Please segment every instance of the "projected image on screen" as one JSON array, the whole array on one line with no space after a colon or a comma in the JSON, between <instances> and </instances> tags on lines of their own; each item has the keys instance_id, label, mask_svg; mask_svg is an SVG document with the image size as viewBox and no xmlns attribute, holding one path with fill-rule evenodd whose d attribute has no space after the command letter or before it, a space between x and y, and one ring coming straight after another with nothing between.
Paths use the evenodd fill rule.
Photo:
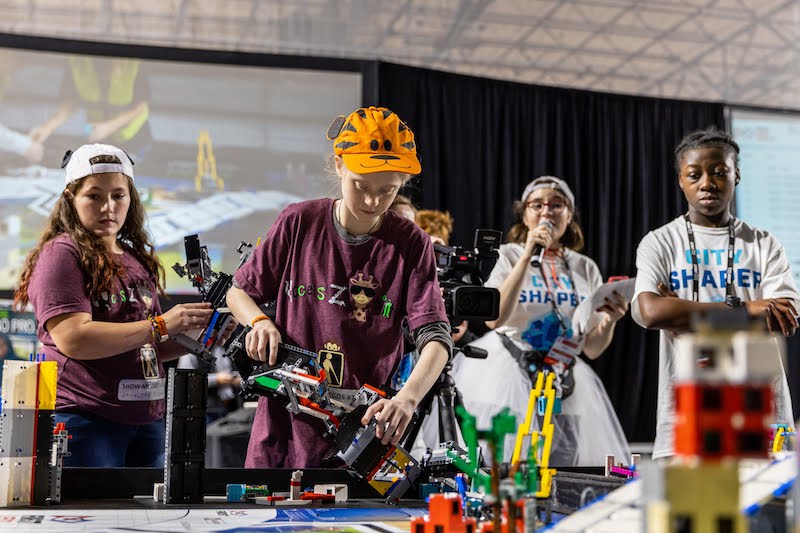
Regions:
<instances>
[{"instance_id":1,"label":"projected image on screen","mask_svg":"<svg viewBox=\"0 0 800 533\"><path fill-rule=\"evenodd\" d=\"M135 182L148 211L149 229L167 273L167 292L191 292L191 285L172 271L172 264L184 261L183 236L197 233L208 248L214 269L232 273L238 262L237 246L241 240L253 242L264 235L280 211L290 203L328 195L333 190L324 168L331 147L324 134L333 118L360 106L360 74L85 56L0 49L0 254L0 289L11 289L17 281L25 255L38 240L52 206L64 187L61 163L64 152L90 142L114 144L125 150L134 161Z\"/></svg>"},{"instance_id":2,"label":"projected image on screen","mask_svg":"<svg viewBox=\"0 0 800 533\"><path fill-rule=\"evenodd\" d=\"M733 109L731 115L731 122L733 135L741 150L740 172L742 177L736 191L736 212L738 217L759 228L773 233L783 244L796 280L800 282L800 218L796 215L800 201L800 114L785 114Z\"/></svg>"}]
</instances>

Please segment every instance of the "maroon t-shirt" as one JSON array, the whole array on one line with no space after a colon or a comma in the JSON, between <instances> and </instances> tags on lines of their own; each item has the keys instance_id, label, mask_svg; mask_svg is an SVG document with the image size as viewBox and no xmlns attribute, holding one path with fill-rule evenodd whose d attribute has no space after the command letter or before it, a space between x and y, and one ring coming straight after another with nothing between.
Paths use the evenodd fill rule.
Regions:
<instances>
[{"instance_id":1,"label":"maroon t-shirt","mask_svg":"<svg viewBox=\"0 0 800 533\"><path fill-rule=\"evenodd\" d=\"M277 304L275 322L285 341L317 353L319 363L327 372L333 395L342 397L365 384L380 386L386 382L402 354L403 342L401 324L406 317L411 331L430 323L447 321L436 275L435 258L430 238L412 222L388 210L380 227L369 241L355 245L346 243L337 233L333 223L333 199L321 199L290 205L281 214L251 258L234 274L237 284L259 304L275 300ZM245 464L249 467L317 467L332 448L331 442L323 438L324 425L313 417L289 415L283 403L260 398Z\"/></svg>"},{"instance_id":2,"label":"maroon t-shirt","mask_svg":"<svg viewBox=\"0 0 800 533\"><path fill-rule=\"evenodd\" d=\"M118 422L136 425L146 424L163 417L165 408L165 373L157 352L157 347L151 344L107 358L92 360L81 360L68 357L60 351L45 327L46 321L59 315L78 312L91 314L94 321L121 323L146 319L148 315L161 313L155 280L129 249L115 258L124 266L125 276L117 280L112 294L104 294L100 301L92 301L84 289L86 273L80 267L76 246L69 236L61 234L43 247L31 277L28 293L38 321L38 336L43 345L47 360L55 360L58 365L58 377L56 409L90 413Z\"/></svg>"}]
</instances>

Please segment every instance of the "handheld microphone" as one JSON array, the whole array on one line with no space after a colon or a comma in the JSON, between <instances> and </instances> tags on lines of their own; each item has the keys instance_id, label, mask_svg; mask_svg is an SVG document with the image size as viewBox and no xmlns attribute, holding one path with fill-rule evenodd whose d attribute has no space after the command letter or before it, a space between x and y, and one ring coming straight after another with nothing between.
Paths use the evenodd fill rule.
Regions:
<instances>
[{"instance_id":1,"label":"handheld microphone","mask_svg":"<svg viewBox=\"0 0 800 533\"><path fill-rule=\"evenodd\" d=\"M540 267L544 257L546 251L546 247L540 244L536 244L533 251L533 255L531 261L531 266L538 268ZM549 219L543 219L539 222L538 226L543 226L547 228L551 233L554 229L554 225Z\"/></svg>"}]
</instances>

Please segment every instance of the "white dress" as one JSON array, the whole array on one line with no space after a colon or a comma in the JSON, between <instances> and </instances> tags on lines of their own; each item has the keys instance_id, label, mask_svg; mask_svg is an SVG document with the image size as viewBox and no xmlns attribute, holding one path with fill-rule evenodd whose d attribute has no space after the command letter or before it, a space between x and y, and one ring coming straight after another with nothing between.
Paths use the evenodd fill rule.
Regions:
<instances>
[{"instance_id":1,"label":"white dress","mask_svg":"<svg viewBox=\"0 0 800 533\"><path fill-rule=\"evenodd\" d=\"M529 377L503 343L504 335L522 349L530 349L538 333L535 329L543 317L553 314L552 298L568 323L578 304L603 282L598 267L589 257L567 249L562 258L547 254L541 271L529 266L518 297L519 302L506 324L470 344L488 351L488 359L473 359L458 355L454 358L452 375L463 398L465 408L476 417L479 430L490 426L492 416L507 406L516 417L518 426L523 422L532 385ZM555 432L551 453L551 466L600 466L605 464L605 456L612 453L619 461L628 463L630 453L625 436L602 382L588 364L579 357L573 369L575 391L562 402L562 414L554 417ZM500 247L500 257L485 286L499 287L524 251L520 244L506 244ZM505 444L504 461L510 460L514 445L514 436L508 436Z\"/></svg>"}]
</instances>

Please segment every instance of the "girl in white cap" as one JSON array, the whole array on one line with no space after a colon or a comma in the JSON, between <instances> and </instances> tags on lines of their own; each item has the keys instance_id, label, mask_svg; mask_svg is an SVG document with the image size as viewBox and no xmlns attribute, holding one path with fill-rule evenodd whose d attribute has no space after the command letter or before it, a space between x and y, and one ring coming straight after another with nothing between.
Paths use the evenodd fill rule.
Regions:
<instances>
[{"instance_id":1,"label":"girl in white cap","mask_svg":"<svg viewBox=\"0 0 800 533\"><path fill-rule=\"evenodd\" d=\"M556 373L555 386L562 400L561 413L553 417L555 428L550 461L551 466L604 466L606 454L612 454L624 461L629 455L626 439L603 385L597 375L580 357L581 353L593 359L601 355L611 342L616 323L627 311L627 302L616 294L595 311L598 316L587 324L584 331L571 321L577 306L603 283L596 262L579 252L583 245L583 233L576 219L574 195L566 182L556 177L542 176L529 183L513 208L518 220L508 234L508 243L501 246L499 258L486 284L499 289L501 295L499 318L486 324L494 330L471 345L488 350L489 356L486 360L461 358L454 361L453 377L463 397L465 407L478 418L479 427L489 425L492 416L505 407L510 408L520 424L524 420L530 391L540 369ZM511 460L514 439L507 439L504 460ZM491 382L495 385L495 394L484 393Z\"/></svg>"},{"instance_id":2,"label":"girl in white cap","mask_svg":"<svg viewBox=\"0 0 800 533\"><path fill-rule=\"evenodd\" d=\"M162 314L158 294L163 295L163 271L144 226L145 212L134 184L133 162L123 150L110 145L85 145L64 156L65 188L56 202L40 241L28 255L14 300L19 307L32 303L38 323L38 336L43 345L46 359L58 362L56 422L64 422L71 436L66 466L116 467L163 467L164 447L165 373L162 363L186 353L170 336L207 324L212 312L207 303L181 304Z\"/></svg>"}]
</instances>

